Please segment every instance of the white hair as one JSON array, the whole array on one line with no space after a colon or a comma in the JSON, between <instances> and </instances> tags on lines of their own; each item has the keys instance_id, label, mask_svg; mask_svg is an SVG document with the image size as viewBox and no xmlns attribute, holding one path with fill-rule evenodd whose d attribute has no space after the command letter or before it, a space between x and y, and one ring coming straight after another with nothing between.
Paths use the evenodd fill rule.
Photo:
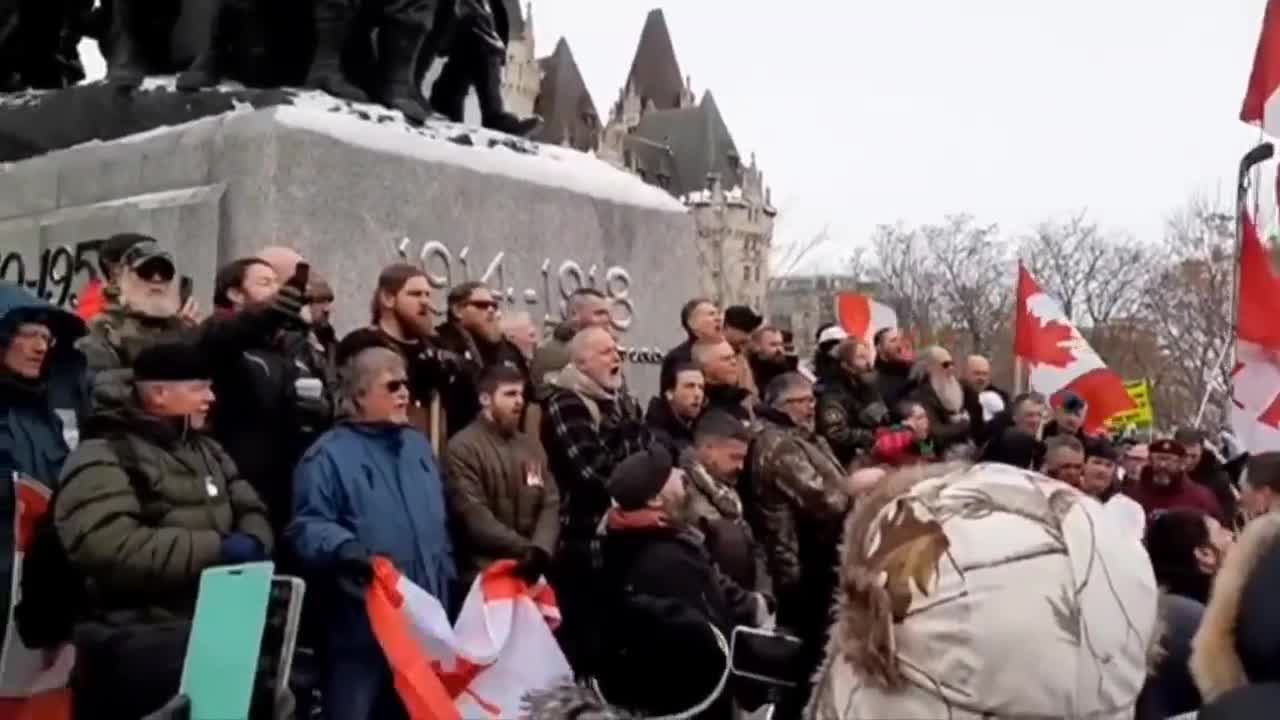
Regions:
<instances>
[{"instance_id":1,"label":"white hair","mask_svg":"<svg viewBox=\"0 0 1280 720\"><path fill-rule=\"evenodd\" d=\"M363 350L347 361L340 371L341 389L341 407L343 414L350 416L358 414L359 408L359 399L368 389L371 384L384 373L404 372L405 368L405 361L399 353L386 347L371 347Z\"/></svg>"},{"instance_id":2,"label":"white hair","mask_svg":"<svg viewBox=\"0 0 1280 720\"><path fill-rule=\"evenodd\" d=\"M584 359L588 355L590 343L598 336L603 336L612 340L612 336L603 328L592 326L583 329L577 332L570 341L568 347L570 356L575 364Z\"/></svg>"}]
</instances>

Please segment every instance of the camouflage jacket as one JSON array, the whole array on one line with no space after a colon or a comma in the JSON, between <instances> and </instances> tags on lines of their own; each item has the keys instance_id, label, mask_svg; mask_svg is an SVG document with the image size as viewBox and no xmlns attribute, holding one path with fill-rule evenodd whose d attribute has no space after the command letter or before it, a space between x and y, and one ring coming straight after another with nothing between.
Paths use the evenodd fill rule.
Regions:
<instances>
[{"instance_id":1,"label":"camouflage jacket","mask_svg":"<svg viewBox=\"0 0 1280 720\"><path fill-rule=\"evenodd\" d=\"M128 312L114 297L108 300L107 308L90 322L88 334L79 340L76 346L86 357L88 371L91 376L101 371L131 367L136 356L141 350L162 340L178 338L185 332L187 326L177 317L154 319Z\"/></svg>"},{"instance_id":2,"label":"camouflage jacket","mask_svg":"<svg viewBox=\"0 0 1280 720\"><path fill-rule=\"evenodd\" d=\"M751 506L758 539L766 550L770 574L778 597L798 586L817 557L831 550L838 541L839 529L851 502L845 488L846 475L825 439L793 423L784 415L770 409L761 417L751 456Z\"/></svg>"}]
</instances>

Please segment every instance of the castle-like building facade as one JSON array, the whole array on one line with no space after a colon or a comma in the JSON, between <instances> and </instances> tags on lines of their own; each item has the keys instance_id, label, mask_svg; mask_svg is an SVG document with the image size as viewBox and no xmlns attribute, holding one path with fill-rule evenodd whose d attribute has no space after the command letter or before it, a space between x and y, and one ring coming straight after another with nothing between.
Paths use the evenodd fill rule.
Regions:
<instances>
[{"instance_id":1,"label":"castle-like building facade","mask_svg":"<svg viewBox=\"0 0 1280 720\"><path fill-rule=\"evenodd\" d=\"M764 312L769 278L769 257L777 212L753 153L744 161L710 90L696 96L690 77L681 72L664 14L659 8L648 13L628 75L609 113L608 123L602 123L566 38L561 38L549 56L537 58L532 4L521 10L515 0L505 0L512 25L503 82L504 100L518 114L537 112L545 121L535 140L587 151L684 201L695 220L703 293L723 306L743 304Z\"/></svg>"}]
</instances>

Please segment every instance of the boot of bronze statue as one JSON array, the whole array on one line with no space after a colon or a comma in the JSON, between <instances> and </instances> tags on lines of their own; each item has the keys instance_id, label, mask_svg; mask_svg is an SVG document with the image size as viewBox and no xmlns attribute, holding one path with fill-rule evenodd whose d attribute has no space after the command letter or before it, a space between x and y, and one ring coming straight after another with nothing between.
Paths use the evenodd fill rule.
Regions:
<instances>
[{"instance_id":1,"label":"boot of bronze statue","mask_svg":"<svg viewBox=\"0 0 1280 720\"><path fill-rule=\"evenodd\" d=\"M112 7L112 14L109 31L110 39L110 55L107 59L106 83L123 92L132 92L140 87L146 75L146 69L136 35L137 20L136 16L138 0L115 0Z\"/></svg>"},{"instance_id":2,"label":"boot of bronze statue","mask_svg":"<svg viewBox=\"0 0 1280 720\"><path fill-rule=\"evenodd\" d=\"M200 0L196 2L183 2L184 10L174 31L175 36L186 38L190 43L195 58L185 71L178 74L175 87L181 91L193 91L216 86L222 77L222 59L219 49L224 36L226 0Z\"/></svg>"},{"instance_id":3,"label":"boot of bronze statue","mask_svg":"<svg viewBox=\"0 0 1280 720\"><path fill-rule=\"evenodd\" d=\"M351 32L353 17L344 0L318 0L315 10L316 20L316 50L305 81L306 87L321 90L336 97L356 102L368 102L368 96L345 77L342 70L342 58L344 49Z\"/></svg>"},{"instance_id":4,"label":"boot of bronze statue","mask_svg":"<svg viewBox=\"0 0 1280 720\"><path fill-rule=\"evenodd\" d=\"M486 128L520 137L526 137L537 131L542 125L542 119L536 115L527 117L520 117L507 111L501 93L501 75L503 58L493 53L485 53L485 61L476 69L475 85L482 118L482 125Z\"/></svg>"},{"instance_id":5,"label":"boot of bronze statue","mask_svg":"<svg viewBox=\"0 0 1280 720\"><path fill-rule=\"evenodd\" d=\"M426 25L410 22L387 22L380 27L377 34L378 56L378 75L373 99L389 108L401 111L409 123L421 125L427 119L428 113L419 100L420 93L414 86L415 64L427 30Z\"/></svg>"}]
</instances>

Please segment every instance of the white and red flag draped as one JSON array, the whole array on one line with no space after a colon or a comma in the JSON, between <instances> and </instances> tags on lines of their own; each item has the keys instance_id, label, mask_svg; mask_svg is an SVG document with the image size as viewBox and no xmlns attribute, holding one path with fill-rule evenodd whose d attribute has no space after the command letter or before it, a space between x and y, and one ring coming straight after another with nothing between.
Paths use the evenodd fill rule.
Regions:
<instances>
[{"instance_id":1,"label":"white and red flag draped","mask_svg":"<svg viewBox=\"0 0 1280 720\"><path fill-rule=\"evenodd\" d=\"M1258 126L1268 135L1280 137L1280 0L1268 0L1246 95L1242 107L1240 117L1242 121Z\"/></svg>"},{"instance_id":2,"label":"white and red flag draped","mask_svg":"<svg viewBox=\"0 0 1280 720\"><path fill-rule=\"evenodd\" d=\"M1280 319L1280 280L1258 236L1256 225L1247 213L1241 212L1242 238L1239 261L1239 283L1237 305L1236 361L1232 373L1232 404L1231 423L1234 432L1246 450L1252 453L1280 450Z\"/></svg>"},{"instance_id":3,"label":"white and red flag draped","mask_svg":"<svg viewBox=\"0 0 1280 720\"><path fill-rule=\"evenodd\" d=\"M497 561L475 580L455 624L451 625L440 601L401 575L385 557L374 561L375 579L365 599L371 625L393 672L396 687L411 720L500 720L521 717L521 700L526 693L572 681L572 671L551 631L561 617L553 592L544 579L531 587L514 575L514 560Z\"/></svg>"},{"instance_id":4,"label":"white and red flag draped","mask_svg":"<svg viewBox=\"0 0 1280 720\"><path fill-rule=\"evenodd\" d=\"M11 482L14 501L12 573L10 591L10 605L6 619L8 631L0 648L0 720L69 720L72 715L70 679L76 658L75 648L69 643L53 649L33 649L26 645L16 627L14 613L20 600L25 557L33 545L37 526L50 510L52 491L44 483L15 471L11 477L0 481Z\"/></svg>"},{"instance_id":5,"label":"white and red flag draped","mask_svg":"<svg viewBox=\"0 0 1280 720\"><path fill-rule=\"evenodd\" d=\"M1068 319L1057 300L1045 293L1026 269L1019 264L1014 352L1029 370L1029 389L1051 397L1065 391L1071 391L1089 404L1084 427L1090 431L1100 428L1110 416L1135 408L1120 376L1109 368Z\"/></svg>"}]
</instances>

